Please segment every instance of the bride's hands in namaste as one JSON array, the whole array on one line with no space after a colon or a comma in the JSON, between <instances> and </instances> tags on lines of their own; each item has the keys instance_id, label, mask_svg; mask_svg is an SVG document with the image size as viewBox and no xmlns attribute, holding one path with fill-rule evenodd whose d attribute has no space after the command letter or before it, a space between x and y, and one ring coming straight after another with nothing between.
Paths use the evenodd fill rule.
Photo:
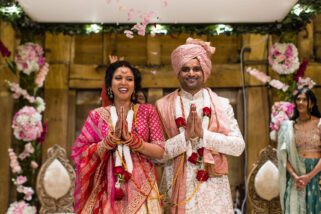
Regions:
<instances>
[{"instance_id":1,"label":"bride's hands in namaste","mask_svg":"<svg viewBox=\"0 0 321 214\"><path fill-rule=\"evenodd\" d=\"M121 136L123 123L121 111L118 111L117 113L118 119L116 123L114 133L115 137L118 137L116 138L121 139Z\"/></svg>"},{"instance_id":2,"label":"bride's hands in namaste","mask_svg":"<svg viewBox=\"0 0 321 214\"><path fill-rule=\"evenodd\" d=\"M121 114L122 126L121 134L121 138L126 144L130 141L132 137L128 130L128 124L126 119L127 119L126 115L125 114L124 107L121 107L121 111L120 109Z\"/></svg>"}]
</instances>

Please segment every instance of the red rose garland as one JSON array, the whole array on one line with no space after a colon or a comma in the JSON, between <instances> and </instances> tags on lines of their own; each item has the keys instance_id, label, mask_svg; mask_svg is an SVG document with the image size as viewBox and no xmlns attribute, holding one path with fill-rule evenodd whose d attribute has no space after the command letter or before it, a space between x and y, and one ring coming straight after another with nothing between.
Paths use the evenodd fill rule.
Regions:
<instances>
[{"instance_id":1,"label":"red rose garland","mask_svg":"<svg viewBox=\"0 0 321 214\"><path fill-rule=\"evenodd\" d=\"M193 164L198 165L203 165L203 159L204 151L204 147L202 147L198 149L197 152L192 152L192 154L188 157L188 161ZM180 129L182 126L185 130L186 126L186 121L184 117L184 110L182 100L180 96L180 101L182 112L182 116L177 117L175 120L176 126ZM199 169L197 172L196 179L199 181L207 181L209 177L208 172L205 170L207 169ZM203 117L207 117L210 118L211 114L211 108L207 106L205 106L204 108L203 106L202 113Z\"/></svg>"},{"instance_id":2,"label":"red rose garland","mask_svg":"<svg viewBox=\"0 0 321 214\"><path fill-rule=\"evenodd\" d=\"M185 128L186 128L186 122L184 118L183 117L179 117L175 119L175 122L178 128L182 127Z\"/></svg>"},{"instance_id":3,"label":"red rose garland","mask_svg":"<svg viewBox=\"0 0 321 214\"><path fill-rule=\"evenodd\" d=\"M120 184L127 183L131 176L131 174L125 170L122 166L117 166L115 167L114 168L114 173L116 178L119 183L119 185L114 185L116 186L115 193L115 200L122 200L122 199L125 195L121 187L120 188Z\"/></svg>"}]
</instances>

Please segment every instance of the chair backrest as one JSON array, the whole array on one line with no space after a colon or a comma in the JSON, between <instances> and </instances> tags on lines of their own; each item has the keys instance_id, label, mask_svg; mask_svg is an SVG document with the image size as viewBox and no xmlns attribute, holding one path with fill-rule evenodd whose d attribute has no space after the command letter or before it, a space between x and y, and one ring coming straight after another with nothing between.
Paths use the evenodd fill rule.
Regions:
<instances>
[{"instance_id":1,"label":"chair backrest","mask_svg":"<svg viewBox=\"0 0 321 214\"><path fill-rule=\"evenodd\" d=\"M247 184L248 188L248 198L252 207L252 213L277 214L282 212L280 204L278 185L278 180L277 157L277 151L273 147L269 146L260 151L259 157L257 162L253 166L248 176Z\"/></svg>"},{"instance_id":2,"label":"chair backrest","mask_svg":"<svg viewBox=\"0 0 321 214\"><path fill-rule=\"evenodd\" d=\"M48 153L47 157L45 161L42 165L38 174L37 179L37 185L36 189L37 193L41 206L40 213L71 213L74 211L73 206L73 197L74 187L75 173L74 169L66 155L66 151L58 145L54 145L54 146L48 149Z\"/></svg>"}]
</instances>

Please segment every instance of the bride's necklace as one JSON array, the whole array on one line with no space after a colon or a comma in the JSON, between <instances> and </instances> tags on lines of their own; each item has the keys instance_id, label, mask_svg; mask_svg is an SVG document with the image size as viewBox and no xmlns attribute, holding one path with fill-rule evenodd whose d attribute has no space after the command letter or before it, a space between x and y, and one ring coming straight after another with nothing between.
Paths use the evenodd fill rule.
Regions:
<instances>
[{"instance_id":1,"label":"bride's necklace","mask_svg":"<svg viewBox=\"0 0 321 214\"><path fill-rule=\"evenodd\" d=\"M306 118L302 119L298 117L296 120L298 122L303 123L308 121L311 120L311 115L310 115Z\"/></svg>"}]
</instances>

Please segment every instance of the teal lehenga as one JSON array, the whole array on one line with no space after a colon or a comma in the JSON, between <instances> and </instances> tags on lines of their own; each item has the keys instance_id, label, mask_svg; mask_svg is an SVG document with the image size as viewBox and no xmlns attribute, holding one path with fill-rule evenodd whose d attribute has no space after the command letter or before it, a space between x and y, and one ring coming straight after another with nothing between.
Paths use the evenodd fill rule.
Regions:
<instances>
[{"instance_id":1,"label":"teal lehenga","mask_svg":"<svg viewBox=\"0 0 321 214\"><path fill-rule=\"evenodd\" d=\"M305 146L310 146L308 143L300 144L299 133L294 133L294 121L286 121L281 124L281 127L278 133L278 164L280 176L279 179L280 197L282 209L286 214L321 214L321 193L319 184L321 176L321 171L316 175L303 190L298 190L296 189L294 180L286 170L286 164L288 160L298 175L308 174L318 163L319 159L313 159L303 158L298 155L298 150L302 149ZM321 147L320 136L320 129L317 122L315 128L309 130L304 132L301 137L305 139L305 143L309 138L307 135L312 135L314 141L315 141L319 144L313 146ZM316 135L319 139L316 141Z\"/></svg>"}]
</instances>

